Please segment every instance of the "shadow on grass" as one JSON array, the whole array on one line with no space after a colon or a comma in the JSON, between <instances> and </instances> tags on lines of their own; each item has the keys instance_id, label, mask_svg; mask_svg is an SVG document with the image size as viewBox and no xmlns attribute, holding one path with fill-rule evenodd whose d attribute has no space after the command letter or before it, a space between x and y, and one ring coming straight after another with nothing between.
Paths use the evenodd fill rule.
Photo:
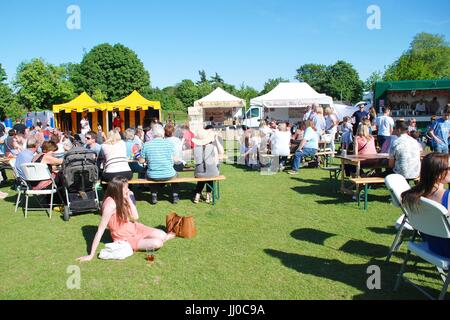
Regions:
<instances>
[{"instance_id":1,"label":"shadow on grass","mask_svg":"<svg viewBox=\"0 0 450 320\"><path fill-rule=\"evenodd\" d=\"M283 265L300 273L339 282L357 289L363 293L353 297L353 299L399 299L408 297L408 299L423 299L422 295L411 287L406 285L401 286L398 293L393 291L397 273L400 269L400 265L394 264L384 265L383 262L373 259L364 264L347 264L335 259L327 259L302 255L294 253L289 253L271 249L264 249L265 253L280 260ZM381 290L370 290L367 285L370 277L373 273L368 272L368 267L373 265L380 267L381 273ZM431 290L437 294L437 290Z\"/></svg>"},{"instance_id":2,"label":"shadow on grass","mask_svg":"<svg viewBox=\"0 0 450 320\"><path fill-rule=\"evenodd\" d=\"M352 239L348 241L341 247L337 250L350 254L373 258L379 258L386 257L388 253L389 248L385 246L370 243L360 240L356 240ZM315 244L325 246L325 241L332 237L337 236L337 234L325 232L320 230L310 229L306 228L304 229L299 229L292 231L290 235L297 240L304 241Z\"/></svg>"},{"instance_id":3,"label":"shadow on grass","mask_svg":"<svg viewBox=\"0 0 450 320\"><path fill-rule=\"evenodd\" d=\"M395 235L397 232L396 228L393 226L389 226L384 228L376 227L367 227L366 229L374 233L380 234L391 235Z\"/></svg>"},{"instance_id":4,"label":"shadow on grass","mask_svg":"<svg viewBox=\"0 0 450 320\"><path fill-rule=\"evenodd\" d=\"M336 236L336 234L326 232L318 230L306 228L304 229L299 229L292 231L290 235L295 239L302 241L306 241L312 243L320 245L325 245L325 241L330 238L334 236Z\"/></svg>"},{"instance_id":5,"label":"shadow on grass","mask_svg":"<svg viewBox=\"0 0 450 320\"><path fill-rule=\"evenodd\" d=\"M90 225L92 226L84 226L80 229L82 229L83 236L86 242L86 249L88 253L90 253L91 247L97 231L98 230L98 226L94 226ZM100 242L105 244L108 243L112 243L113 241L109 231L105 231L102 237Z\"/></svg>"}]
</instances>

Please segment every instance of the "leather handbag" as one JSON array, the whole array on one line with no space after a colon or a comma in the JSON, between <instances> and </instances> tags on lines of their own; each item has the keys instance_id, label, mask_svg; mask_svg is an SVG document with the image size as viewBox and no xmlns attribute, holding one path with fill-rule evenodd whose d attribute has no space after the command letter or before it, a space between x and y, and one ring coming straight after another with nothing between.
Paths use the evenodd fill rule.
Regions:
<instances>
[{"instance_id":1,"label":"leather handbag","mask_svg":"<svg viewBox=\"0 0 450 320\"><path fill-rule=\"evenodd\" d=\"M172 232L176 234L177 237L187 238L191 238L195 236L196 232L195 221L193 216L180 216L173 211L166 216L166 229L168 233Z\"/></svg>"}]
</instances>

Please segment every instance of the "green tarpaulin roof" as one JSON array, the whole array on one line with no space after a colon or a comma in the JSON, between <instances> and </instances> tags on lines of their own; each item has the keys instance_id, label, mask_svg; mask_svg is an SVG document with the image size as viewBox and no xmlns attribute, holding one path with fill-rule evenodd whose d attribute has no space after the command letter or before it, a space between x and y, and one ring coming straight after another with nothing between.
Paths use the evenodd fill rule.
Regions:
<instances>
[{"instance_id":1,"label":"green tarpaulin roof","mask_svg":"<svg viewBox=\"0 0 450 320\"><path fill-rule=\"evenodd\" d=\"M384 95L388 91L401 91L424 90L446 90L450 89L450 78L442 80L419 80L399 81L377 82L375 88L375 99L378 99Z\"/></svg>"}]
</instances>

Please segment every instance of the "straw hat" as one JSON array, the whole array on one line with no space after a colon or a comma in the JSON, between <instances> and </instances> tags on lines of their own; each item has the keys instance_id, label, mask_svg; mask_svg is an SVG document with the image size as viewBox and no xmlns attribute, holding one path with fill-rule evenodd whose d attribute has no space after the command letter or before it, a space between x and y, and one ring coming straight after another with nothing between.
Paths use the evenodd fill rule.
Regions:
<instances>
[{"instance_id":1,"label":"straw hat","mask_svg":"<svg viewBox=\"0 0 450 320\"><path fill-rule=\"evenodd\" d=\"M200 129L197 133L197 136L191 140L196 145L202 146L210 143L215 140L215 135L213 131L211 130Z\"/></svg>"}]
</instances>

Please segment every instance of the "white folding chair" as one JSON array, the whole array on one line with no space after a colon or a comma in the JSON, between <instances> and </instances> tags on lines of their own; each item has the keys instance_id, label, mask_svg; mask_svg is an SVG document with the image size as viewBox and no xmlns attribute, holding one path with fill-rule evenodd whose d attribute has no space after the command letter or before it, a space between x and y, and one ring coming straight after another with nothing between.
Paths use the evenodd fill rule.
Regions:
<instances>
[{"instance_id":1,"label":"white folding chair","mask_svg":"<svg viewBox=\"0 0 450 320\"><path fill-rule=\"evenodd\" d=\"M411 188L409 184L406 179L402 176L398 174L390 174L385 179L385 184L390 193L391 197L391 201L394 206L400 208L403 213L397 221L395 226L397 230L397 233L391 246L387 257L385 262L389 262L390 259L394 251L398 250L400 246L403 241L402 238L403 232L406 228L406 230L413 231L413 229L408 222L408 212L406 208L402 205L402 201L401 194Z\"/></svg>"},{"instance_id":2,"label":"white folding chair","mask_svg":"<svg viewBox=\"0 0 450 320\"><path fill-rule=\"evenodd\" d=\"M27 184L24 180L20 175L15 165L16 164L16 160L17 159L13 158L9 160L9 164L12 169L15 180L15 187L17 194L17 196L15 208L15 212L17 212L19 204L21 199L21 195L24 194L27 189Z\"/></svg>"},{"instance_id":3,"label":"white folding chair","mask_svg":"<svg viewBox=\"0 0 450 320\"><path fill-rule=\"evenodd\" d=\"M25 218L27 218L28 210L28 204L29 196L35 196L50 195L50 199L49 218L53 217L52 216L53 200L54 194L58 193L57 187L53 178L49 170L47 165L42 163L30 163L26 164L22 164L21 168L24 174L27 184L27 188L25 191ZM44 181L47 180L51 180L51 189L39 190L33 190L29 184L31 182L37 182Z\"/></svg>"},{"instance_id":4,"label":"white folding chair","mask_svg":"<svg viewBox=\"0 0 450 320\"><path fill-rule=\"evenodd\" d=\"M411 284L429 298L432 299L434 298L420 286L416 284L403 275L411 252L428 262L434 265L437 269L444 283L439 296L439 300L444 299L450 280L449 274L450 264L450 259L439 255L430 250L427 242L416 242L418 232L432 236L446 239L450 239L450 227L448 211L445 207L438 203L429 199L422 197L418 205L412 207L408 209L409 214L408 218L411 225L415 230L412 240L408 244L408 249L402 266L395 285L395 290L397 290L402 280Z\"/></svg>"}]
</instances>

